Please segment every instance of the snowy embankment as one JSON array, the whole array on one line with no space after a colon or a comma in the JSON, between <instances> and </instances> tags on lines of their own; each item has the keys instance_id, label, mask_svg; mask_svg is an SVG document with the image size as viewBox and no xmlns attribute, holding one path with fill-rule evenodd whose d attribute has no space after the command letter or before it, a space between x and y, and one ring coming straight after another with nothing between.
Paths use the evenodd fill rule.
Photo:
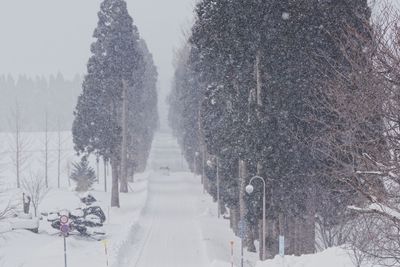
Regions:
<instances>
[{"instance_id":1,"label":"snowy embankment","mask_svg":"<svg viewBox=\"0 0 400 267\"><path fill-rule=\"evenodd\" d=\"M355 259L352 255L350 251L339 247L334 247L315 254L298 256L286 256L283 258L280 256L276 256L274 259L263 262L258 262L255 267L352 267L356 266L367 267L378 267L377 265L371 264L365 262L358 266Z\"/></svg>"},{"instance_id":2,"label":"snowy embankment","mask_svg":"<svg viewBox=\"0 0 400 267\"><path fill-rule=\"evenodd\" d=\"M240 266L240 239L234 235L230 229L229 220L221 218L217 219L217 206L208 194L199 196L198 206L199 214L199 221L206 251L207 256L210 262L210 267L231 267L230 241L234 241L234 248L233 252L234 266ZM357 266L356 261L351 251L340 247L334 247L312 255L292 256L287 255L283 258L277 255L274 259L263 262L258 261L258 254L244 251L244 266L249 267L253 266L258 267L352 267ZM367 263L363 262L361 267L379 267L376 265Z\"/></svg>"},{"instance_id":3,"label":"snowy embankment","mask_svg":"<svg viewBox=\"0 0 400 267\"><path fill-rule=\"evenodd\" d=\"M224 219L222 215L218 220L217 213L217 205L213 201L211 196L207 194L200 195L197 203L199 212L199 224L201 228L201 231L208 258L211 263L210 267L231 267L231 241L233 241L233 256L234 266L240 266L241 258L241 241L239 237L235 236L233 232L230 228L230 224L229 219ZM249 252L244 248L244 266L249 267L253 266L258 258L258 254ZM197 178L200 182L200 177Z\"/></svg>"}]
</instances>

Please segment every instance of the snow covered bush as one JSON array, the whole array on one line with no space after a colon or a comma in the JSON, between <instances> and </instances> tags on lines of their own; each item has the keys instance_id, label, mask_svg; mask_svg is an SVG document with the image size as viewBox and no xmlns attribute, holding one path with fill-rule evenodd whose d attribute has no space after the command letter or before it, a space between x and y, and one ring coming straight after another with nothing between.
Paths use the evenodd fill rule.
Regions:
<instances>
[{"instance_id":1,"label":"snow covered bush","mask_svg":"<svg viewBox=\"0 0 400 267\"><path fill-rule=\"evenodd\" d=\"M94 169L89 166L89 163L86 157L83 157L80 162L76 163L73 164L73 169L70 177L71 179L72 180L76 182L76 188L75 190L79 192L84 192L90 190L93 184L96 180L96 177Z\"/></svg>"}]
</instances>

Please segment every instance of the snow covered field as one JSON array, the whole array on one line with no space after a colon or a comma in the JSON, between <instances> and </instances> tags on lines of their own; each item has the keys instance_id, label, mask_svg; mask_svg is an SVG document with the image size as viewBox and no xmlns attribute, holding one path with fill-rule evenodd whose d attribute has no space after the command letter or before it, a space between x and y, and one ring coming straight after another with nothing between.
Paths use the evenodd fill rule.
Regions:
<instances>
[{"instance_id":1,"label":"snow covered field","mask_svg":"<svg viewBox=\"0 0 400 267\"><path fill-rule=\"evenodd\" d=\"M68 173L72 163L79 160L73 148L72 135L68 130L63 132L49 132L47 138L48 150L48 165L49 185L52 187L57 187L58 163L58 154L60 150L60 183L61 187L69 187ZM20 172L21 178L27 177L31 174L39 174L44 175L45 171L45 149L46 137L44 132L23 132L20 136L20 153L21 161ZM16 183L16 168L15 164L16 150L16 138L14 133L0 133L0 177L3 177L2 182L6 183L10 186L15 187Z\"/></svg>"}]
</instances>

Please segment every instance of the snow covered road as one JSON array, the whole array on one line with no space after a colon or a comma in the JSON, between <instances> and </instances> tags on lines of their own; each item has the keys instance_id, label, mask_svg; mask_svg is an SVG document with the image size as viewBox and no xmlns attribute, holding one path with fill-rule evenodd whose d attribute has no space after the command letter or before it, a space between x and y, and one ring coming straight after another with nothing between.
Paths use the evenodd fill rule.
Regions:
<instances>
[{"instance_id":1,"label":"snow covered road","mask_svg":"<svg viewBox=\"0 0 400 267\"><path fill-rule=\"evenodd\" d=\"M175 173L170 176L154 176L149 179L149 197L147 206L140 224L141 229L145 229L145 239L142 246L137 252L136 256L132 263L136 267L146 267L161 266L166 267L207 266L208 264L204 243L198 222L198 218L197 205L198 197L201 192L197 179L187 173Z\"/></svg>"},{"instance_id":2,"label":"snow covered road","mask_svg":"<svg viewBox=\"0 0 400 267\"><path fill-rule=\"evenodd\" d=\"M229 228L229 220L217 219L216 212L217 208L209 195L203 193L200 178L187 171L187 164L182 158L180 150L175 139L168 133L157 133L153 144L148 168L152 171L148 181L148 193L147 202L135 230L130 248L126 248L123 267L193 267L230 266L230 241L234 240L236 244L235 249L235 260L237 267L239 262L239 239L235 237ZM160 171L160 167L167 167L171 168L171 173L167 175L164 171ZM250 255L246 253L246 257L251 258L257 255ZM245 266L254 266L247 261Z\"/></svg>"},{"instance_id":3,"label":"snow covered road","mask_svg":"<svg viewBox=\"0 0 400 267\"><path fill-rule=\"evenodd\" d=\"M157 133L154 140L148 167L154 171L148 181L148 199L141 218L138 223L136 239L128 266L133 267L149 267L160 266L167 267L208 266L208 260L199 222L198 200L202 193L201 186L198 179L188 172L184 172L187 168L186 164L182 159L176 140L169 133ZM171 174L159 170L159 168L168 166L171 170Z\"/></svg>"}]
</instances>

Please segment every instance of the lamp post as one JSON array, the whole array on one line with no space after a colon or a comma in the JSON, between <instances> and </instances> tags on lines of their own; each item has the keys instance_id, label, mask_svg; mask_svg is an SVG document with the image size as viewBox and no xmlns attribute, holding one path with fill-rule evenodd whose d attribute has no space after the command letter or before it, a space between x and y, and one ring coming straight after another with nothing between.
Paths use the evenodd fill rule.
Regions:
<instances>
[{"instance_id":1,"label":"lamp post","mask_svg":"<svg viewBox=\"0 0 400 267\"><path fill-rule=\"evenodd\" d=\"M262 238L263 236L262 245L263 249L262 253L261 258L264 262L265 258L265 253L266 249L265 245L266 233L266 185L265 181L262 177L258 176L255 176L251 178L248 185L247 185L245 189L248 194L252 194L254 190L254 188L252 184L251 184L253 180L258 179L262 181L263 183L263 212L262 225L263 223L262 232Z\"/></svg>"}]
</instances>

